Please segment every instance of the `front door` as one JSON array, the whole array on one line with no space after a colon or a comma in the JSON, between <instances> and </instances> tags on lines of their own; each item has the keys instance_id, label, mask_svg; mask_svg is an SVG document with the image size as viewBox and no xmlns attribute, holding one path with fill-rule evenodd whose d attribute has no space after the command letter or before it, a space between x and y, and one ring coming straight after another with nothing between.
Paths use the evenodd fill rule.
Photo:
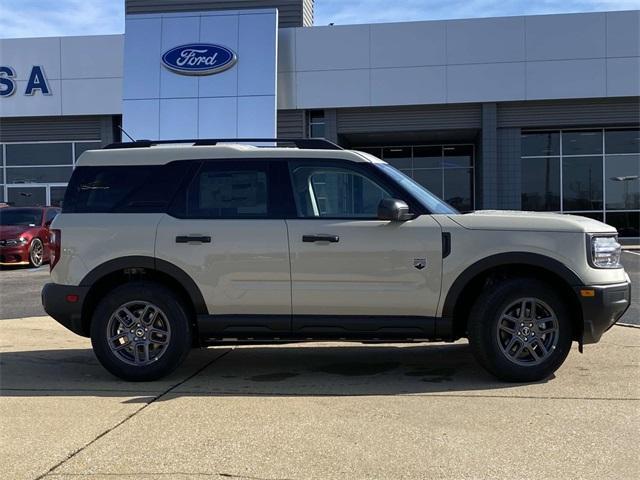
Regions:
<instances>
[{"instance_id":1,"label":"front door","mask_svg":"<svg viewBox=\"0 0 640 480\"><path fill-rule=\"evenodd\" d=\"M377 220L377 206L383 197L397 198L398 194L380 182L372 173L373 165L350 162L300 161L291 163L290 168L298 219L287 220L291 252L293 333L344 335L359 333L388 335L395 334L412 336L432 333L440 291L442 252L441 227L430 215L423 215L404 223Z\"/></svg>"},{"instance_id":2,"label":"front door","mask_svg":"<svg viewBox=\"0 0 640 480\"><path fill-rule=\"evenodd\" d=\"M167 261L181 268L194 280L202 293L210 315L207 319L200 319L200 327L209 330L204 333L214 336L226 336L286 332L290 331L291 303L289 254L285 221L277 212L280 203L272 179L271 162L266 160L235 162L212 161L204 163L184 192L179 195L171 215L164 215L158 226L156 244L156 258Z\"/></svg>"}]
</instances>

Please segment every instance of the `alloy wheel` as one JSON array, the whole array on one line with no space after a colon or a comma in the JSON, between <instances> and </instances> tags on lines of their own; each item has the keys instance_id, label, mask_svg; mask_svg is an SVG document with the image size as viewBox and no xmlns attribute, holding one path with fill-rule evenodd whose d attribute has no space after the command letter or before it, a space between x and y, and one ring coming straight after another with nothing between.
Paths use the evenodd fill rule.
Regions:
<instances>
[{"instance_id":1,"label":"alloy wheel","mask_svg":"<svg viewBox=\"0 0 640 480\"><path fill-rule=\"evenodd\" d=\"M498 344L504 356L510 361L519 365L526 366L538 365L552 355L557 346L559 337L559 325L557 317L552 308L544 302L536 298L520 298L509 305L502 313L499 318L496 331Z\"/></svg>"},{"instance_id":2,"label":"alloy wheel","mask_svg":"<svg viewBox=\"0 0 640 480\"><path fill-rule=\"evenodd\" d=\"M32 242L29 254L31 263L34 267L38 267L42 265L44 254L44 248L42 242L38 239L34 239Z\"/></svg>"},{"instance_id":3,"label":"alloy wheel","mask_svg":"<svg viewBox=\"0 0 640 480\"><path fill-rule=\"evenodd\" d=\"M107 342L112 353L119 359L125 363L136 366L145 366L155 362L166 353L171 339L171 329L166 314L157 306L147 301L132 301L118 307L109 319L106 332Z\"/></svg>"}]
</instances>

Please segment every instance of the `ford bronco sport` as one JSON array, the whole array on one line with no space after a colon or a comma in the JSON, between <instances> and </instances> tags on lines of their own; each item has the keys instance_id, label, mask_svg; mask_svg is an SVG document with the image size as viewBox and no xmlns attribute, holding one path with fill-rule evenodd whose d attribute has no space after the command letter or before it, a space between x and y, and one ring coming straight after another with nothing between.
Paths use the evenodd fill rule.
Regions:
<instances>
[{"instance_id":1,"label":"ford bronco sport","mask_svg":"<svg viewBox=\"0 0 640 480\"><path fill-rule=\"evenodd\" d=\"M466 337L477 360L486 370L505 381L533 381L546 378L563 364L573 340L581 345L597 342L630 306L630 280L621 265L616 229L592 219L561 214L489 211L461 214L390 165L366 153L345 150L324 140L289 140L299 148L259 147L219 140L168 142L143 141L111 145L102 150L83 152L68 186L61 213L52 224L51 280L41 292L45 310L60 323L79 335L90 337L97 358L108 371L127 380L154 380L177 368L192 347L230 343L312 340L382 341L451 341Z\"/></svg>"}]
</instances>

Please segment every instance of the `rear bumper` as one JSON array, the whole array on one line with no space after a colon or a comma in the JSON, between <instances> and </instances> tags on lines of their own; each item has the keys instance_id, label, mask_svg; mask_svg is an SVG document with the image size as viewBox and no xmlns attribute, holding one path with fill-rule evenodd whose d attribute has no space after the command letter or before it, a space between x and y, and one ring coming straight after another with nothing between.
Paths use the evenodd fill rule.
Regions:
<instances>
[{"instance_id":1,"label":"rear bumper","mask_svg":"<svg viewBox=\"0 0 640 480\"><path fill-rule=\"evenodd\" d=\"M82 324L82 312L83 306L89 287L61 285L52 283L46 283L41 294L44 311L61 324L73 332L79 335L88 337L90 333L84 331ZM77 296L77 301L73 302L69 301L67 297L71 295Z\"/></svg>"},{"instance_id":2,"label":"rear bumper","mask_svg":"<svg viewBox=\"0 0 640 480\"><path fill-rule=\"evenodd\" d=\"M613 326L622 316L630 306L631 296L631 285L629 281L624 283L601 286L584 286L575 289L581 304L584 325L582 342L585 344L595 343L599 341L603 333ZM581 290L594 290L594 296L581 296Z\"/></svg>"}]
</instances>

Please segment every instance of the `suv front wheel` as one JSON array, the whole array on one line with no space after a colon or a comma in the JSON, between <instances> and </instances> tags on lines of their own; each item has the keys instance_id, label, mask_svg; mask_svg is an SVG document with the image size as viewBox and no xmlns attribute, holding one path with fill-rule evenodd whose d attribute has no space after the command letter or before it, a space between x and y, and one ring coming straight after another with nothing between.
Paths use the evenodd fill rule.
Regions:
<instances>
[{"instance_id":1,"label":"suv front wheel","mask_svg":"<svg viewBox=\"0 0 640 480\"><path fill-rule=\"evenodd\" d=\"M500 379L515 382L531 382L547 378L561 366L570 351L572 340L572 324L566 304L551 287L544 283L531 279L512 279L504 281L482 293L473 307L470 315L468 332L470 345L474 355L484 368Z\"/></svg>"},{"instance_id":2,"label":"suv front wheel","mask_svg":"<svg viewBox=\"0 0 640 480\"><path fill-rule=\"evenodd\" d=\"M191 333L188 315L179 299L168 289L161 285L149 282L132 282L118 287L105 296L96 308L91 325L91 340L96 357L109 372L123 379L133 381L146 381L155 380L168 374L181 364L191 347Z\"/></svg>"}]
</instances>

